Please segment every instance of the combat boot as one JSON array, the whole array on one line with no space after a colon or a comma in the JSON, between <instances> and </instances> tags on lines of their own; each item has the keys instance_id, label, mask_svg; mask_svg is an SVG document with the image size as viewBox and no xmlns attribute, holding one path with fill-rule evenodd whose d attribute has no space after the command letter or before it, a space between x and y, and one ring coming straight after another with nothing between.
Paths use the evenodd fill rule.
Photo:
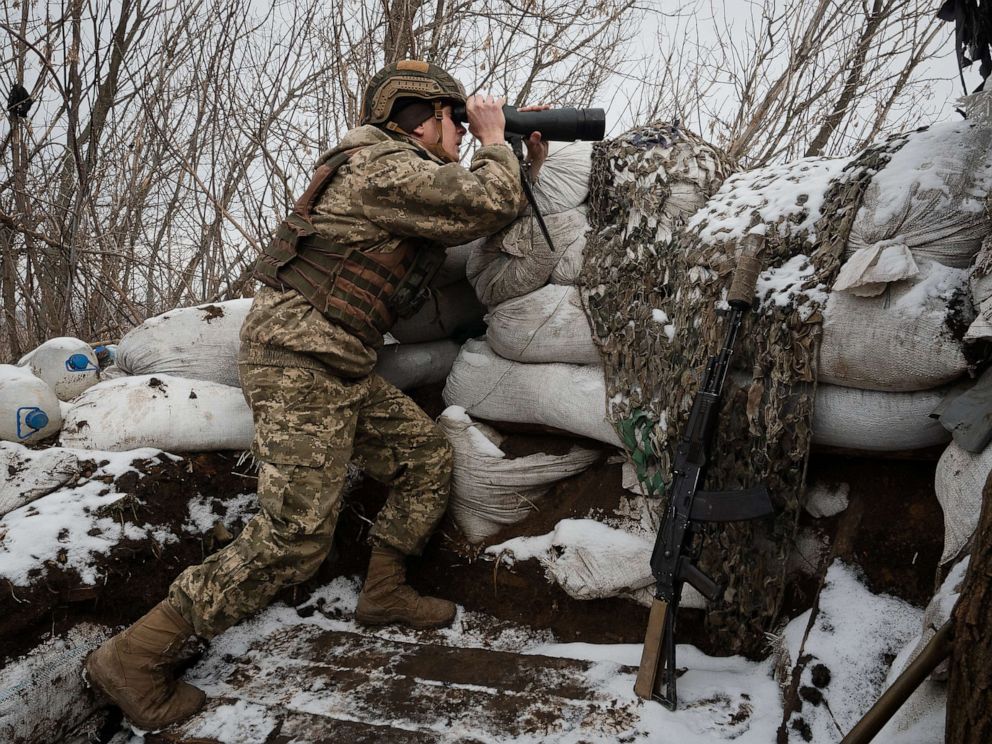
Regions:
<instances>
[{"instance_id":1,"label":"combat boot","mask_svg":"<svg viewBox=\"0 0 992 744\"><path fill-rule=\"evenodd\" d=\"M446 600L422 596L406 583L406 575L404 563L405 556L393 548L382 546L373 548L366 580L356 606L355 618L358 622L367 625L379 625L400 623L417 628L445 627L453 621L456 611L455 604Z\"/></svg>"},{"instance_id":2,"label":"combat boot","mask_svg":"<svg viewBox=\"0 0 992 744\"><path fill-rule=\"evenodd\" d=\"M110 639L88 656L85 665L87 678L92 685L121 709L127 718L138 728L150 731L158 730L187 718L199 710L205 702L205 693L191 685L174 679L171 669L185 640L193 634L193 629L170 603L162 601L133 625Z\"/></svg>"}]
</instances>

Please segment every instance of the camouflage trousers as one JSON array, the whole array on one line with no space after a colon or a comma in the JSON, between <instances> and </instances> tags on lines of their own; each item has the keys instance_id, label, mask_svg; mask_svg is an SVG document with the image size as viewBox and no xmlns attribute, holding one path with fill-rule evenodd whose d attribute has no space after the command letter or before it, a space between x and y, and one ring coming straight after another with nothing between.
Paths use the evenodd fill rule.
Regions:
<instances>
[{"instance_id":1,"label":"camouflage trousers","mask_svg":"<svg viewBox=\"0 0 992 744\"><path fill-rule=\"evenodd\" d=\"M265 607L281 588L312 577L329 551L341 504L348 462L357 459L370 477L391 486L388 498L371 531L372 542L391 546L406 554L419 554L442 516L447 504L452 463L451 446L429 418L412 400L374 373L358 380L343 380L320 369L240 364L242 385L255 420L255 437L252 449L260 464L258 483L259 513L250 520L241 534L231 543L199 565L188 568L172 584L168 598L201 637L209 638Z\"/></svg>"}]
</instances>

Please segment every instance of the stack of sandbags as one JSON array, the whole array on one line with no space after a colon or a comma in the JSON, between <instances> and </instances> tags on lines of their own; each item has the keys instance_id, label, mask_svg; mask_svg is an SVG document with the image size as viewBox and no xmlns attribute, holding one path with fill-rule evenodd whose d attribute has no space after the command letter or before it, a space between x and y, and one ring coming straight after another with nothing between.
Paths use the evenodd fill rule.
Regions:
<instances>
[{"instance_id":1,"label":"stack of sandbags","mask_svg":"<svg viewBox=\"0 0 992 744\"><path fill-rule=\"evenodd\" d=\"M968 332L982 299L972 293L984 289L973 263L992 226L984 206L992 188L992 129L966 121L938 125L912 134L881 171L873 176L852 226L844 265L838 274L825 309L819 375L822 382L876 393L850 394L848 430L854 438L877 422L875 409L863 404L869 397L902 416L903 435L879 440L868 434L874 445L853 441L847 444L862 449L912 449L946 442L948 435L934 427L929 415L944 396L947 385L967 375L977 354L970 346L980 335ZM831 438L844 447L844 435Z\"/></svg>"},{"instance_id":2,"label":"stack of sandbags","mask_svg":"<svg viewBox=\"0 0 992 744\"><path fill-rule=\"evenodd\" d=\"M817 410L814 441L835 446L880 451L922 448L948 441L928 417L952 384L972 371L971 362L980 356L969 344L983 336L974 309L992 293L992 283L973 263L992 226L984 206L992 186L992 129L968 121L942 124L903 136L905 142L870 180L853 222L842 265L832 286L817 289L824 324L816 374L819 382ZM845 161L810 159L766 168L733 176L688 225L708 245L733 241L758 224L770 235L803 235L810 254L816 245L816 221L827 190ZM763 303L790 304L803 277L787 265L769 270L759 279L758 294ZM902 429L899 433L880 425L880 415Z\"/></svg>"},{"instance_id":3,"label":"stack of sandbags","mask_svg":"<svg viewBox=\"0 0 992 744\"><path fill-rule=\"evenodd\" d=\"M116 363L104 373L105 380L77 398L67 414L61 443L70 446L118 451L139 446L151 446L174 452L184 452L246 448L252 440L252 420L240 388L237 361L240 344L240 330L251 307L251 298L175 309L149 319L125 335L115 350ZM460 349L456 339L480 327L483 310L463 272L470 246L452 248L425 305L413 316L398 322L379 355L376 372L403 390L443 381Z\"/></svg>"}]
</instances>

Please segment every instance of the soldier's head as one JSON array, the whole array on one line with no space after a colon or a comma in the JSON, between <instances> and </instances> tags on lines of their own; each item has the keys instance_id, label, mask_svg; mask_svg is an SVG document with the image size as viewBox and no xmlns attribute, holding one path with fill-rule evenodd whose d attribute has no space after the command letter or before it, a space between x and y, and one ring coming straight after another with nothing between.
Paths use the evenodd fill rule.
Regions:
<instances>
[{"instance_id":1,"label":"soldier's head","mask_svg":"<svg viewBox=\"0 0 992 744\"><path fill-rule=\"evenodd\" d=\"M459 157L459 148L466 129L451 119L451 104L465 102L465 92L461 83L439 67L419 60L404 60L386 66L372 77L366 89L361 108L361 124L372 124L407 136L419 142L432 153L446 162L456 162Z\"/></svg>"}]
</instances>

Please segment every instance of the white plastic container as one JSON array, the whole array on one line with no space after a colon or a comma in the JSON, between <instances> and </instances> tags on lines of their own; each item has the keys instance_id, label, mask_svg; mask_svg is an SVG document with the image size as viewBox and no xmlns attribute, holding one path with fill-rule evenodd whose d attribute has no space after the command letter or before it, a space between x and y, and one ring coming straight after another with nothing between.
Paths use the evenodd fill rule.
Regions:
<instances>
[{"instance_id":1,"label":"white plastic container","mask_svg":"<svg viewBox=\"0 0 992 744\"><path fill-rule=\"evenodd\" d=\"M25 444L37 442L58 432L62 424L59 401L53 389L43 380L33 374L29 368L10 365L0 365L0 439Z\"/></svg>"},{"instance_id":2,"label":"white plastic container","mask_svg":"<svg viewBox=\"0 0 992 744\"><path fill-rule=\"evenodd\" d=\"M99 381L100 377L98 360L90 345L79 339L71 337L58 337L48 340L26 355L18 362L18 366L28 367L37 377L45 381L54 391L57 397L62 400L71 400Z\"/></svg>"}]
</instances>

